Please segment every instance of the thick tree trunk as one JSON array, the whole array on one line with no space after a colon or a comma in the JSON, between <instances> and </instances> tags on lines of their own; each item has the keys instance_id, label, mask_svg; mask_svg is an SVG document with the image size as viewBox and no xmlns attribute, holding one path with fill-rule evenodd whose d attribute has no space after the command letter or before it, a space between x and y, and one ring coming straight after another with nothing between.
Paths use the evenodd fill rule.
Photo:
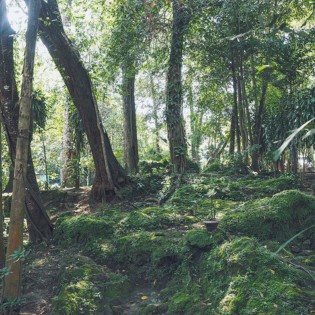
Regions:
<instances>
[{"instance_id":1,"label":"thick tree trunk","mask_svg":"<svg viewBox=\"0 0 315 315\"><path fill-rule=\"evenodd\" d=\"M126 165L126 169L128 173L135 174L139 172L138 161L139 163L137 134L136 119L135 97L134 93L135 85L135 76L134 71L127 67L123 65L123 82L122 86L123 100L124 126L124 157Z\"/></svg>"},{"instance_id":2,"label":"thick tree trunk","mask_svg":"<svg viewBox=\"0 0 315 315\"><path fill-rule=\"evenodd\" d=\"M173 166L173 172L183 174L186 164L187 146L186 142L182 111L182 76L181 72L182 68L183 48L184 35L188 24L189 24L189 15L181 0L173 0L173 20L171 44L170 56L168 64L166 96L166 119L170 152L171 162Z\"/></svg>"},{"instance_id":3,"label":"thick tree trunk","mask_svg":"<svg viewBox=\"0 0 315 315\"><path fill-rule=\"evenodd\" d=\"M40 0L30 1L28 26L26 36L26 40L25 57L24 62L22 88L18 126L19 133L17 140L12 201L10 213L10 221L6 265L10 271L4 278L3 295L4 300L12 300L20 297L22 284L21 280L22 270L22 265L21 258L17 261L11 258L16 251L21 251L23 248L23 229L24 215L25 199L27 183L27 172L28 152L30 140L31 120L32 94L32 88L34 68L34 63L36 40L38 25L38 21L40 5ZM12 308L10 311L11 314L20 313Z\"/></svg>"},{"instance_id":4,"label":"thick tree trunk","mask_svg":"<svg viewBox=\"0 0 315 315\"><path fill-rule=\"evenodd\" d=\"M92 190L91 197L98 201L112 197L118 188L127 181L127 179L123 169L119 164L113 153L108 136L101 123L100 116L88 73L83 64L79 54L65 33L63 27L58 5L56 0L42 1L42 5L39 28L41 38L53 59L63 78L74 103L78 110L90 145L94 161L96 172L95 181Z\"/></svg>"},{"instance_id":5,"label":"thick tree trunk","mask_svg":"<svg viewBox=\"0 0 315 315\"><path fill-rule=\"evenodd\" d=\"M2 0L0 8L0 20L2 23L2 31L0 28L0 100L1 118L4 128L9 148L10 157L13 165L15 158L15 151L18 133L19 102L15 78L13 56L13 36L14 32L11 28L6 18L5 2ZM52 235L53 227L46 212L45 211L40 197L32 160L31 154L29 150L27 174L26 209L26 214L28 221L28 226L31 242L37 242L50 239Z\"/></svg>"}]
</instances>

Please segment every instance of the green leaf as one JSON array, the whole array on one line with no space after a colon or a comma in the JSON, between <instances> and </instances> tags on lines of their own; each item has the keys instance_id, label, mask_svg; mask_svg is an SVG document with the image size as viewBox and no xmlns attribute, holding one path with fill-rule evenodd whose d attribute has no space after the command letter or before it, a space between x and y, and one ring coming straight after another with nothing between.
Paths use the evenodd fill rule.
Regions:
<instances>
[{"instance_id":1,"label":"green leaf","mask_svg":"<svg viewBox=\"0 0 315 315\"><path fill-rule=\"evenodd\" d=\"M315 119L315 117L311 119L298 128L294 130L290 136L286 138L282 145L275 151L274 152L274 161L277 161L280 157L280 156L285 149L297 134L302 130L311 122Z\"/></svg>"},{"instance_id":2,"label":"green leaf","mask_svg":"<svg viewBox=\"0 0 315 315\"><path fill-rule=\"evenodd\" d=\"M315 224L303 230L296 234L280 246L275 253L276 254L278 253L290 243L296 238L308 230L315 227Z\"/></svg>"},{"instance_id":3,"label":"green leaf","mask_svg":"<svg viewBox=\"0 0 315 315\"><path fill-rule=\"evenodd\" d=\"M312 129L308 131L302 138L303 140L308 137L315 134L315 129Z\"/></svg>"}]
</instances>

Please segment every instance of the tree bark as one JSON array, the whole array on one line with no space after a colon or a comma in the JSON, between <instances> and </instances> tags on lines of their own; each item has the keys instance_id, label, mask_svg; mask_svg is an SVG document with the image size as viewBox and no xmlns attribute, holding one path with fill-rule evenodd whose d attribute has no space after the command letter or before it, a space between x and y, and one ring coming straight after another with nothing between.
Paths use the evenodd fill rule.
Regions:
<instances>
[{"instance_id":1,"label":"tree bark","mask_svg":"<svg viewBox=\"0 0 315 315\"><path fill-rule=\"evenodd\" d=\"M238 112L238 90L236 72L234 57L232 57L231 70L232 70L233 90L233 107L231 120L230 135L230 144L229 153L234 156L235 150L235 139L236 137L237 150L238 154L241 150L240 137L239 127ZM234 53L234 51L231 52Z\"/></svg>"},{"instance_id":2,"label":"tree bark","mask_svg":"<svg viewBox=\"0 0 315 315\"><path fill-rule=\"evenodd\" d=\"M40 37L47 48L62 76L74 103L78 110L90 145L95 167L96 173L95 179L91 194L92 198L98 201L112 198L115 194L118 188L128 180L123 169L119 164L113 153L107 133L102 125L97 105L89 75L83 64L79 54L65 33L62 22L57 2L54 0L42 1L39 27L40 33Z\"/></svg>"},{"instance_id":3,"label":"tree bark","mask_svg":"<svg viewBox=\"0 0 315 315\"><path fill-rule=\"evenodd\" d=\"M4 220L3 201L2 194L3 190L2 179L3 172L2 153L2 126L0 122L0 269L4 267L5 267L5 251L4 236L4 232L3 228L4 224Z\"/></svg>"},{"instance_id":4,"label":"tree bark","mask_svg":"<svg viewBox=\"0 0 315 315\"><path fill-rule=\"evenodd\" d=\"M171 45L170 55L168 65L167 79L166 96L166 119L171 162L173 166L173 171L180 174L184 172L186 163L187 147L182 111L182 67L183 49L184 37L190 18L186 8L180 0L173 0L173 19Z\"/></svg>"},{"instance_id":5,"label":"tree bark","mask_svg":"<svg viewBox=\"0 0 315 315\"><path fill-rule=\"evenodd\" d=\"M14 164L17 139L18 135L19 101L15 77L13 55L13 34L15 33L10 26L6 18L6 13L5 2L1 0L0 13L0 18L2 29L0 29L0 100L1 120L3 124L9 149L10 158L13 166ZM45 210L40 197L30 150L29 151L27 173L26 209L26 214L28 221L28 228L31 242L39 242L44 240L48 240L52 237L53 226Z\"/></svg>"},{"instance_id":6,"label":"tree bark","mask_svg":"<svg viewBox=\"0 0 315 315\"><path fill-rule=\"evenodd\" d=\"M135 76L134 72L131 68L124 65L122 68L123 74L123 85L122 83L123 91L123 102L124 124L124 156L126 165L126 169L128 173L135 174L139 172L138 161L139 163L137 134L136 119L135 97L134 93L135 85Z\"/></svg>"},{"instance_id":7,"label":"tree bark","mask_svg":"<svg viewBox=\"0 0 315 315\"><path fill-rule=\"evenodd\" d=\"M261 97L258 109L256 113L255 114L254 135L253 141L255 146L257 146L252 149L251 160L252 158L252 163L251 167L254 171L258 172L260 169L260 150L262 134L262 124L266 98L268 87L269 76L268 74L264 76Z\"/></svg>"},{"instance_id":8,"label":"tree bark","mask_svg":"<svg viewBox=\"0 0 315 315\"><path fill-rule=\"evenodd\" d=\"M29 15L28 26L26 36L26 43L23 72L23 77L21 93L20 109L18 127L19 131L17 141L13 188L12 201L10 213L10 220L8 244L6 262L6 266L9 267L10 273L4 278L3 297L6 300L11 300L20 297L21 293L21 259L16 260L12 259L12 255L17 251L23 250L23 228L25 201L27 182L27 170L28 154L30 139L31 121L32 91L36 38L38 26L38 21L40 5L40 0L30 1L29 8ZM18 313L12 308L10 314Z\"/></svg>"},{"instance_id":9,"label":"tree bark","mask_svg":"<svg viewBox=\"0 0 315 315\"><path fill-rule=\"evenodd\" d=\"M160 128L158 120L158 107L157 94L155 88L153 77L152 73L150 73L150 83L151 93L153 104L153 116L155 128L154 130L155 136L155 142L156 152L159 153L161 152L160 145L159 132Z\"/></svg>"}]
</instances>

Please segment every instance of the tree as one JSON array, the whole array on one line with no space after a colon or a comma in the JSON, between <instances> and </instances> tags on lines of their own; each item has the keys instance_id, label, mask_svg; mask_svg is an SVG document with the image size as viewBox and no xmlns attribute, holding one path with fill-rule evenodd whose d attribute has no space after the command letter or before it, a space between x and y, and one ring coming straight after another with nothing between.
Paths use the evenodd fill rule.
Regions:
<instances>
[{"instance_id":1,"label":"tree","mask_svg":"<svg viewBox=\"0 0 315 315\"><path fill-rule=\"evenodd\" d=\"M135 89L135 76L134 72L131 67L123 66L123 81L122 85L123 95L123 101L124 123L124 155L126 167L128 173L138 173L139 169L138 164L139 160L138 149L137 128L136 123L136 118L135 97L134 93Z\"/></svg>"},{"instance_id":2,"label":"tree","mask_svg":"<svg viewBox=\"0 0 315 315\"><path fill-rule=\"evenodd\" d=\"M3 187L2 183L3 177L3 171L2 154L3 150L2 149L2 126L0 122L0 269L4 267L5 267L5 251L4 236L4 232L3 228L4 224L4 220L3 201L2 195L3 191Z\"/></svg>"},{"instance_id":3,"label":"tree","mask_svg":"<svg viewBox=\"0 0 315 315\"><path fill-rule=\"evenodd\" d=\"M101 200L113 197L121 185L126 183L127 179L123 169L119 164L113 153L109 139L106 131L103 127L100 117L90 78L86 69L84 66L79 54L65 33L62 22L58 6L56 0L50 0L46 2L42 1L39 26L41 39L47 48L62 76L74 103L78 110L90 145L94 161L96 171L96 175L91 195L95 200Z\"/></svg>"},{"instance_id":4,"label":"tree","mask_svg":"<svg viewBox=\"0 0 315 315\"><path fill-rule=\"evenodd\" d=\"M19 100L15 78L13 55L13 38L14 32L7 20L6 13L5 1L0 1L0 19L1 23L0 36L0 94L1 120L3 124L6 137L9 148L10 158L13 166L16 154L16 146L18 134ZM28 226L31 242L37 242L50 239L52 235L53 226L45 210L40 197L30 150L29 151L27 174L26 210L26 216L28 220Z\"/></svg>"},{"instance_id":5,"label":"tree","mask_svg":"<svg viewBox=\"0 0 315 315\"><path fill-rule=\"evenodd\" d=\"M40 6L40 0L35 0L29 2L29 16L26 37L26 43L23 73L23 78L21 92L20 111L18 125L19 134L17 140L14 176L12 200L10 215L10 220L8 244L6 261L6 265L10 271L4 280L3 295L4 300L10 300L18 298L21 293L21 260L16 261L13 256L17 251L21 251L23 247L23 236L25 193L27 179L27 172L28 152L30 141L31 122L32 90L34 67L34 62L38 21ZM11 309L10 314L18 314L19 312Z\"/></svg>"},{"instance_id":6,"label":"tree","mask_svg":"<svg viewBox=\"0 0 315 315\"><path fill-rule=\"evenodd\" d=\"M170 152L171 162L173 166L173 171L180 174L184 172L186 162L187 148L185 133L182 110L182 68L183 50L184 38L189 22L190 16L187 8L181 0L173 0L173 19L171 41L171 47L168 65L166 95L166 119Z\"/></svg>"}]
</instances>

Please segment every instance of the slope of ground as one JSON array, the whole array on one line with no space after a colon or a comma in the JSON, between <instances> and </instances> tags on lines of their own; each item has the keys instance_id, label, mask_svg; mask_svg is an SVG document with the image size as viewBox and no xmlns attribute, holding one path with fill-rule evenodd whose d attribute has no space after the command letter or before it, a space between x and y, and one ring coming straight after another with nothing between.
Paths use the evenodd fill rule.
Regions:
<instances>
[{"instance_id":1,"label":"slope of ground","mask_svg":"<svg viewBox=\"0 0 315 315\"><path fill-rule=\"evenodd\" d=\"M302 230L315 224L315 199L296 190L299 184L295 177L264 178L248 176L226 176L217 173L186 176L184 182L163 207L154 204L154 198L141 197L132 201L121 201L107 205L88 205L87 189L79 193L67 192L69 197L56 198L65 192L55 192L55 202L51 202L56 221L56 229L53 243L46 246L42 245L30 248L31 252L25 264L24 299L22 314L109 314L231 314L309 314L314 312L314 303L315 231L311 228L291 242L278 255L274 254L280 244ZM205 230L202 221L209 216L214 207L221 222L216 232L210 233Z\"/></svg>"}]
</instances>

